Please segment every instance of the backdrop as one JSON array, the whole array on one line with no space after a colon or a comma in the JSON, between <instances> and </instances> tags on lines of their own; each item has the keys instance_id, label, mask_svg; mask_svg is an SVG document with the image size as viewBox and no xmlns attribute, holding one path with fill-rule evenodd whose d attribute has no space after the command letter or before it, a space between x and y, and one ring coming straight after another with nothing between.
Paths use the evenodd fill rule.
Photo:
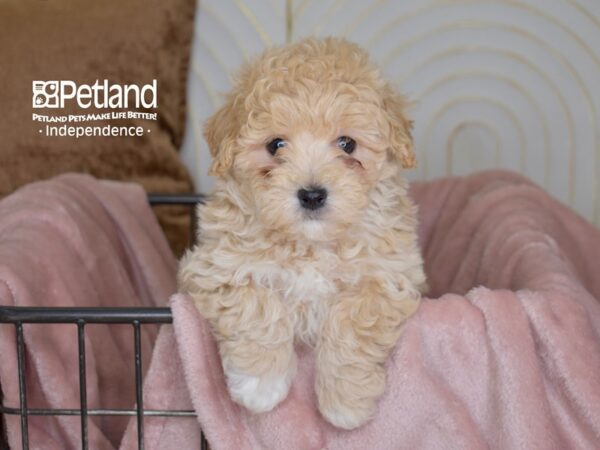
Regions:
<instances>
[{"instance_id":1,"label":"backdrop","mask_svg":"<svg viewBox=\"0 0 600 450\"><path fill-rule=\"evenodd\" d=\"M230 87L230 75L244 61L268 46L292 41L305 36L343 36L366 47L402 93L414 101L415 139L419 167L408 175L412 179L429 179L443 175L462 174L489 168L505 168L523 173L547 189L551 194L572 206L588 219L600 226L600 0L438 0L200 0L196 16L192 63L189 81L189 115L183 155L200 191L208 191L213 181L207 175L210 158L201 134L202 122L221 104L222 95Z\"/></svg>"}]
</instances>

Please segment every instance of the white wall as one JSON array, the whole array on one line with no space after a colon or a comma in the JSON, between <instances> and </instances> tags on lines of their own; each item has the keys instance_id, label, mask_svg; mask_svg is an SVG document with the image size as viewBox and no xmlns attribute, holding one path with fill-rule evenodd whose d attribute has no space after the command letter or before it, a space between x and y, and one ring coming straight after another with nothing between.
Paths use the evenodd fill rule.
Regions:
<instances>
[{"instance_id":1,"label":"white wall","mask_svg":"<svg viewBox=\"0 0 600 450\"><path fill-rule=\"evenodd\" d=\"M246 59L268 46L311 35L335 35L344 36L366 47L404 94L416 102L412 112L415 123L415 138L419 167L409 176L413 179L428 179L450 174L464 174L483 169L498 167L518 171L525 174L600 226L600 0L524 0L520 1L452 0L439 1L427 0L199 0L189 88L188 126L183 155L200 191L208 191L213 182L207 175L210 157L201 135L201 124L220 104L221 96L230 86L229 75Z\"/></svg>"}]
</instances>

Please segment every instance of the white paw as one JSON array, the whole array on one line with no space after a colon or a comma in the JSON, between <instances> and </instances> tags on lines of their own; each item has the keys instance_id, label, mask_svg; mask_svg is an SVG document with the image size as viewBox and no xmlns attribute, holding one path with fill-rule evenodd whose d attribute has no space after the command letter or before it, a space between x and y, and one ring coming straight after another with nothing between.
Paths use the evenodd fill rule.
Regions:
<instances>
[{"instance_id":1,"label":"white paw","mask_svg":"<svg viewBox=\"0 0 600 450\"><path fill-rule=\"evenodd\" d=\"M294 364L286 374L280 376L258 377L244 374L238 371L230 370L226 370L227 384L232 399L254 413L260 413L270 411L278 404L285 399L289 391L295 372L295 366Z\"/></svg>"}]
</instances>

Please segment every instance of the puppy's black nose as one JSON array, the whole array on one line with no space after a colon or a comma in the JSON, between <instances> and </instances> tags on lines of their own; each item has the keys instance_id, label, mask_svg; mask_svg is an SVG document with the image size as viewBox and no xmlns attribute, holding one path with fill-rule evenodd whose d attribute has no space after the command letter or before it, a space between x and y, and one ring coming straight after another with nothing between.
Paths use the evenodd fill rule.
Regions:
<instances>
[{"instance_id":1,"label":"puppy's black nose","mask_svg":"<svg viewBox=\"0 0 600 450\"><path fill-rule=\"evenodd\" d=\"M301 205L304 209L314 210L318 209L324 206L327 198L327 190L323 188L317 187L309 187L309 189L300 189L297 194Z\"/></svg>"}]
</instances>

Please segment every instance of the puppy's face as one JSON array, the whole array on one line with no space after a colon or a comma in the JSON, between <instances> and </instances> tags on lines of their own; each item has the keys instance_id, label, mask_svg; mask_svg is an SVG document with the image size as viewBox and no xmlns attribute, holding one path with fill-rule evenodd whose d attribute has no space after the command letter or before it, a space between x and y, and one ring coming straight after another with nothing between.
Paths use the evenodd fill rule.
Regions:
<instances>
[{"instance_id":1,"label":"puppy's face","mask_svg":"<svg viewBox=\"0 0 600 450\"><path fill-rule=\"evenodd\" d=\"M294 237L315 240L330 240L339 237L353 224L360 220L369 204L370 193L386 171L394 168L414 166L414 161L409 130L410 124L404 115L404 103L379 76L379 72L371 66L365 53L355 45L336 39L316 40L310 39L291 46L269 51L244 69L226 103L207 123L205 134L215 160L211 171L240 185L244 198L266 229L281 231Z\"/></svg>"}]
</instances>

